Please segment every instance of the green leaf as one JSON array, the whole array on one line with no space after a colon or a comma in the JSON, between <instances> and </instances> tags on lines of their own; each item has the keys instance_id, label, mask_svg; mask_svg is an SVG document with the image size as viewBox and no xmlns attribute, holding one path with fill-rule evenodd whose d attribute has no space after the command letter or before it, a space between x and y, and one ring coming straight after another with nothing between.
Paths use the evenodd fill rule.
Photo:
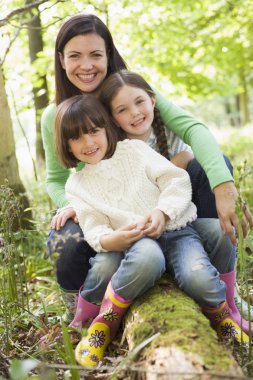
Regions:
<instances>
[{"instance_id":1,"label":"green leaf","mask_svg":"<svg viewBox=\"0 0 253 380\"><path fill-rule=\"evenodd\" d=\"M11 379L12 380L24 380L26 379L29 372L37 367L39 363L39 361L31 359L27 359L23 360L14 359L11 363L10 367L9 372Z\"/></svg>"}]
</instances>

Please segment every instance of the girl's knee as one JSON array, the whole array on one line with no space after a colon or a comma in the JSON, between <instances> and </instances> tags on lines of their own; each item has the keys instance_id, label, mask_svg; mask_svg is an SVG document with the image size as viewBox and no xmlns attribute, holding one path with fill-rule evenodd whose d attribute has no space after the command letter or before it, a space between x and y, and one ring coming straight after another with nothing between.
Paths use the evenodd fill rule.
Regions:
<instances>
[{"instance_id":1,"label":"girl's knee","mask_svg":"<svg viewBox=\"0 0 253 380\"><path fill-rule=\"evenodd\" d=\"M215 268L209 267L205 267L205 265L201 263L192 268L183 275L179 284L180 288L185 291L188 295L201 305L211 305L212 303L216 306L219 302L218 298L223 286L222 282L219 279L219 275Z\"/></svg>"},{"instance_id":2,"label":"girl's knee","mask_svg":"<svg viewBox=\"0 0 253 380\"><path fill-rule=\"evenodd\" d=\"M145 244L142 248L140 252L141 253L138 257L136 264L144 277L153 277L154 281L162 276L165 271L165 260L164 255L160 247L157 242L151 239L146 239ZM137 259L137 254L136 257Z\"/></svg>"},{"instance_id":3,"label":"girl's knee","mask_svg":"<svg viewBox=\"0 0 253 380\"><path fill-rule=\"evenodd\" d=\"M109 282L114 273L117 271L120 265L121 261L123 257L121 253L109 252L107 253L98 253L95 257L90 259L90 264L92 268L93 273L96 273L97 277L104 280L105 282Z\"/></svg>"}]
</instances>

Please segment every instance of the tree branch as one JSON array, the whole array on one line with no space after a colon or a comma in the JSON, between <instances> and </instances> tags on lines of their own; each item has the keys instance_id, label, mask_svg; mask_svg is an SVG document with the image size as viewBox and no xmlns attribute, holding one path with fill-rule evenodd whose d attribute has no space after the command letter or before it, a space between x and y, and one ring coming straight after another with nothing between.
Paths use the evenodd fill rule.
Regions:
<instances>
[{"instance_id":1,"label":"tree branch","mask_svg":"<svg viewBox=\"0 0 253 380\"><path fill-rule=\"evenodd\" d=\"M35 7L37 7L42 4L48 1L49 0L38 0L26 5L22 7L16 9L10 12L4 19L0 19L0 27L1 27L7 24L9 20L13 18L13 17L17 15L28 11ZM57 0L56 2L58 2Z\"/></svg>"}]
</instances>

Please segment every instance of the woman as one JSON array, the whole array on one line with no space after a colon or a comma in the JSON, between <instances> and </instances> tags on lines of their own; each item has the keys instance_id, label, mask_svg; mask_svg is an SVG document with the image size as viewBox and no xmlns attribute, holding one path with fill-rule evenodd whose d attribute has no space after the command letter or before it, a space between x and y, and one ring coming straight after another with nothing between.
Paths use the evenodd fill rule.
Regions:
<instances>
[{"instance_id":1,"label":"woman","mask_svg":"<svg viewBox=\"0 0 253 380\"><path fill-rule=\"evenodd\" d=\"M47 176L47 192L59 208L51 223L52 230L48 243L49 250L59 253L57 264L57 279L69 308L71 304L75 309L75 297L89 270L89 259L96 254L85 241L74 210L69 206L65 196L65 184L70 174L69 170L64 168L59 162L55 152L53 140L54 119L57 105L71 96L83 93L90 93L97 94L102 83L110 74L120 69L125 69L126 65L115 46L111 35L105 24L96 15L82 15L71 17L61 28L56 39L55 52L55 73L56 89L55 104L48 105L42 116L42 135L46 158ZM209 200L215 210L215 204L223 231L230 237L232 242L236 243L233 225L237 230L239 221L235 211L237 192L233 182L233 178L227 166L216 142L207 128L185 112L163 98L160 94L156 92L157 107L166 126L192 148L194 155L205 171L215 196L215 201ZM104 281L109 281L114 269L113 262L104 273ZM251 229L253 226L253 218L245 206L243 210ZM192 180L198 170L203 176L203 171L194 159L196 169L189 173ZM244 235L246 235L247 225L244 217L241 221ZM84 165L78 165L76 169L80 170ZM201 187L202 177L198 175Z\"/></svg>"}]
</instances>

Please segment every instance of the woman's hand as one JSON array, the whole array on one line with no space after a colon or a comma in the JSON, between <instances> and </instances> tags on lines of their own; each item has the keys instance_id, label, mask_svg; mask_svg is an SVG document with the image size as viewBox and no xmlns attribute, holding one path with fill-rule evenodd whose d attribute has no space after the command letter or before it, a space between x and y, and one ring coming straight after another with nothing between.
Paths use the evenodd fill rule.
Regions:
<instances>
[{"instance_id":1,"label":"woman's hand","mask_svg":"<svg viewBox=\"0 0 253 380\"><path fill-rule=\"evenodd\" d=\"M131 247L131 246L135 241L140 240L143 236L143 232L139 227L138 229L136 224L130 224L132 225L125 226L118 229L107 235L103 235L100 239L100 243L103 249L107 250L108 251L124 251Z\"/></svg>"},{"instance_id":2,"label":"woman's hand","mask_svg":"<svg viewBox=\"0 0 253 380\"><path fill-rule=\"evenodd\" d=\"M233 182L227 182L222 184L221 184L214 188L214 192L216 201L216 206L221 226L223 232L229 236L233 244L236 245L237 241L233 227L234 226L235 230L238 231L239 225L239 221L238 217L236 213L236 201L238 197L238 193L236 188ZM240 222L242 227L243 237L247 237L247 233L248 225L253 230L253 217L248 209L245 204L241 206L244 214Z\"/></svg>"},{"instance_id":3,"label":"woman's hand","mask_svg":"<svg viewBox=\"0 0 253 380\"><path fill-rule=\"evenodd\" d=\"M64 226L68 219L74 219L72 220L76 223L78 223L78 219L75 210L71 207L67 207L65 208L59 209L52 219L50 226L53 229L58 230Z\"/></svg>"}]
</instances>

